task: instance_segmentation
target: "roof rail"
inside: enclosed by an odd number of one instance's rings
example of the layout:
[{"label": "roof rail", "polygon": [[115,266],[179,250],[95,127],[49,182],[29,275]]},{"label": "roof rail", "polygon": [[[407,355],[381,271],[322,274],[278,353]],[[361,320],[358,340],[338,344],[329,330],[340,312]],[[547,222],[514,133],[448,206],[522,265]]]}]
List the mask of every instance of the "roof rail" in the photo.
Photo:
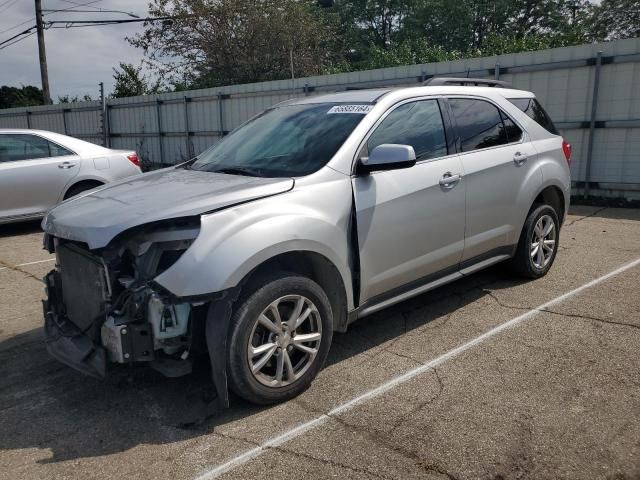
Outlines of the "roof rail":
[{"label": "roof rail", "polygon": [[506,88],[512,88],[512,84],[508,82],[490,79],[459,77],[433,77],[423,82],[423,85],[428,86],[457,85],[482,86]]}]

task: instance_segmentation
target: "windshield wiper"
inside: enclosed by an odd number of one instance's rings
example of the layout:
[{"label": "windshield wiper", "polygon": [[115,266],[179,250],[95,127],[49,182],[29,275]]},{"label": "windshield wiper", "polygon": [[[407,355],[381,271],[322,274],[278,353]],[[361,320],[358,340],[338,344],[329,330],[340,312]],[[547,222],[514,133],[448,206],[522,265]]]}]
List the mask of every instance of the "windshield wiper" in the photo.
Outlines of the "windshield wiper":
[{"label": "windshield wiper", "polygon": [[263,176],[260,171],[256,169],[237,167],[232,167],[228,168],[224,168],[216,170],[212,170],[213,173],[221,173],[233,175],[237,175],[257,177],[261,177]]}]

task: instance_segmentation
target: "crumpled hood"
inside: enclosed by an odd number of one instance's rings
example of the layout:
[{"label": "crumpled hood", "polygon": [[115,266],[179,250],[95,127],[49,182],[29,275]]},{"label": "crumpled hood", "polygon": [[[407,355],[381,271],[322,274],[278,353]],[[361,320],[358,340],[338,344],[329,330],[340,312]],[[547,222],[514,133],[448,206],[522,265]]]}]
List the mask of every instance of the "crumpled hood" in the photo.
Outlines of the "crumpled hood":
[{"label": "crumpled hood", "polygon": [[262,178],[232,175],[172,168],[128,178],[101,188],[88,194],[65,201],[52,209],[43,220],[42,227],[45,232],[54,236],[87,243],[91,249],[104,247],[118,234],[133,227],[161,220],[196,215],[291,190],[295,181],[290,178]]}]

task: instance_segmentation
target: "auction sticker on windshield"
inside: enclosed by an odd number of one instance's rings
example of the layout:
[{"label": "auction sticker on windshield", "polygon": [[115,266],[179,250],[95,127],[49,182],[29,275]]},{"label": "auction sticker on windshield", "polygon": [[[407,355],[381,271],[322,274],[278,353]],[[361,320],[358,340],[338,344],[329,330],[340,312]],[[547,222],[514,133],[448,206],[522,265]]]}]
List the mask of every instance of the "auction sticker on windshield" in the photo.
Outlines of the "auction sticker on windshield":
[{"label": "auction sticker on windshield", "polygon": [[338,105],[331,108],[327,113],[328,114],[352,113],[353,114],[365,114],[369,113],[372,109],[374,105],[359,104],[361,105]]}]

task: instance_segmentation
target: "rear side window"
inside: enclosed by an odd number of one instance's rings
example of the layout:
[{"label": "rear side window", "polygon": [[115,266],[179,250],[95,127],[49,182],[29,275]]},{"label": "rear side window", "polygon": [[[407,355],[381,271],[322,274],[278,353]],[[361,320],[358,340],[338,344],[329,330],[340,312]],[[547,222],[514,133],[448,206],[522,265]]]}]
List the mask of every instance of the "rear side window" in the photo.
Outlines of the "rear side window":
[{"label": "rear side window", "polygon": [[72,152],[39,136],[26,134],[4,134],[0,136],[0,162],[30,160],[67,155],[71,155]]},{"label": "rear side window", "polygon": [[61,146],[52,142],[48,142],[49,144],[50,156],[53,157],[69,155],[73,155],[73,152],[72,152]]},{"label": "rear side window", "polygon": [[512,99],[507,99],[525,113],[542,127],[552,134],[559,135],[559,134],[551,119],[542,106],[535,98],[516,98]]},{"label": "rear side window", "polygon": [[423,100],[405,104],[395,109],[386,117],[372,134],[367,143],[367,147],[369,152],[381,144],[400,144],[413,146],[418,161],[447,155],[447,145],[444,127],[440,110],[437,100]]},{"label": "rear side window", "polygon": [[503,145],[520,140],[522,133],[521,129],[507,116],[494,105],[484,100],[453,98],[449,100],[457,126],[461,144],[461,148],[463,152]]},{"label": "rear side window", "polygon": [[500,112],[504,126],[505,132],[506,137],[509,143],[514,142],[520,141],[522,137],[523,132],[504,112],[500,111]]}]

